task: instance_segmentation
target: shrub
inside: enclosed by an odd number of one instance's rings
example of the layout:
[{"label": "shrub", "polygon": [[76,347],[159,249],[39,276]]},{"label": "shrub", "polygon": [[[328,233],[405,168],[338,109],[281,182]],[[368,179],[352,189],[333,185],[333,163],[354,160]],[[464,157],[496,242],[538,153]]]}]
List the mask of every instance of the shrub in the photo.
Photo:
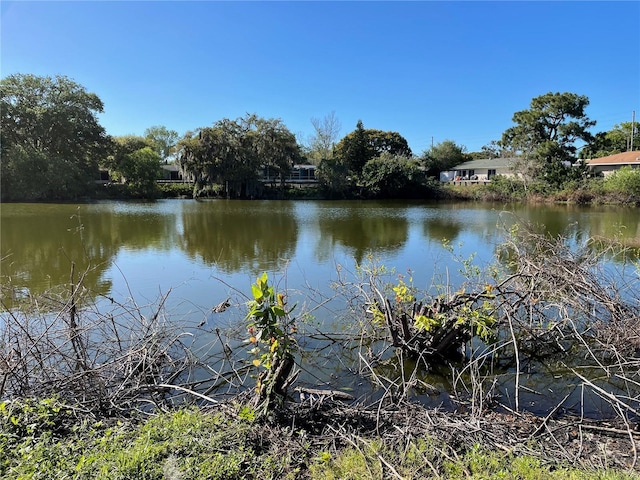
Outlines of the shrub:
[{"label": "shrub", "polygon": [[187,197],[191,198],[193,193],[193,185],[188,183],[159,183],[158,186],[160,191],[163,198],[172,198]]},{"label": "shrub", "polygon": [[499,175],[492,178],[492,181],[483,188],[491,195],[492,199],[498,200],[521,199],[525,197],[526,194],[525,183],[518,179]]},{"label": "shrub", "polygon": [[640,197],[640,169],[633,168],[629,166],[625,166],[605,178],[604,183],[604,187],[606,191],[631,195],[636,197]]},{"label": "shrub", "polygon": [[410,197],[424,186],[424,175],[416,162],[408,158],[385,153],[368,161],[364,166],[362,173],[362,179],[364,187],[370,196],[384,198]]}]

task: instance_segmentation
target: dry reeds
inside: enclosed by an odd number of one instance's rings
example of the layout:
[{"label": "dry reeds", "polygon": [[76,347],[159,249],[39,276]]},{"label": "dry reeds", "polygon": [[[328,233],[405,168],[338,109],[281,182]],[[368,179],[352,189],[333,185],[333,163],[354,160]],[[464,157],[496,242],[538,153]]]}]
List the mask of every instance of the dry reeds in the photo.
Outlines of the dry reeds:
[{"label": "dry reeds", "polygon": [[0,319],[0,398],[20,398],[57,396],[98,415],[122,415],[137,409],[148,410],[167,407],[181,394],[195,394],[199,388],[200,399],[210,399],[209,394],[220,387],[232,392],[246,382],[246,372],[231,359],[219,333],[212,344],[196,346],[197,328],[182,324],[169,316],[164,308],[170,291],[162,295],[152,305],[138,305],[132,298],[122,303],[105,298],[98,307],[92,294],[84,289],[82,276],[75,280],[72,266],[71,282],[67,288],[58,288],[38,297],[24,296],[10,307],[6,302],[7,284],[1,301],[3,309]]}]

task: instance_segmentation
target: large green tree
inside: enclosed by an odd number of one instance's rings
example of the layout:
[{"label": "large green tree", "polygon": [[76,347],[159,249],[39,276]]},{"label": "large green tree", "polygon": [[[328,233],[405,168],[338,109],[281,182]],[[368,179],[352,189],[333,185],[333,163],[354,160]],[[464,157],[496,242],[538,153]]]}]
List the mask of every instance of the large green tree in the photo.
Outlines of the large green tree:
[{"label": "large green tree", "polygon": [[149,139],[132,135],[113,137],[112,155],[107,158],[105,164],[114,178],[129,185],[133,194],[149,197],[155,196],[157,192],[157,180],[160,175],[160,156]]},{"label": "large green tree", "polygon": [[405,138],[396,132],[371,129],[365,129],[361,120],[359,120],[356,125],[356,129],[345,136],[336,145],[334,151],[334,156],[337,157],[348,166],[350,172],[354,178],[361,175],[364,165],[372,159],[384,153],[400,156],[411,157],[412,153]]},{"label": "large green tree", "polygon": [[344,197],[348,193],[349,187],[349,169],[346,163],[336,156],[328,159],[323,159],[316,170],[316,177],[321,185],[331,197]]},{"label": "large green tree", "polygon": [[127,178],[127,182],[136,194],[149,198],[155,196],[157,191],[157,180],[160,174],[160,157],[156,151],[148,146],[133,152],[127,156],[127,161],[124,166],[123,175]]},{"label": "large green tree", "polygon": [[284,181],[291,171],[293,166],[301,160],[301,151],[294,134],[292,134],[280,119],[265,119],[257,117],[254,114],[251,118],[251,128],[249,132],[249,146],[254,149],[259,163],[262,168],[267,167]]},{"label": "large green tree", "polygon": [[357,121],[356,129],[341,139],[335,147],[334,153],[334,157],[346,165],[352,175],[356,176],[360,174],[364,166],[369,160],[375,156],[370,144],[368,134],[365,129],[362,120]]},{"label": "large green tree", "polygon": [[574,161],[577,148],[576,143],[580,141],[589,143],[593,137],[587,129],[595,125],[595,121],[590,120],[584,111],[589,103],[588,97],[570,93],[550,93],[533,98],[529,109],[516,112],[512,119],[515,125],[504,132],[500,143],[503,148],[513,151],[522,159],[519,165],[519,173],[526,177],[532,177],[543,181],[553,187],[560,187],[567,179],[571,179],[578,171],[569,165]]},{"label": "large green tree", "polygon": [[150,142],[150,146],[160,155],[161,160],[165,163],[169,161],[174,153],[179,137],[178,132],[171,130],[164,126],[153,126],[146,129],[143,136]]},{"label": "large green tree", "polygon": [[300,152],[294,136],[279,119],[264,119],[251,114],[235,120],[222,119],[210,127],[201,128],[195,133],[187,133],[178,144],[178,161],[185,175],[194,179],[196,183],[194,195],[214,184],[221,185],[228,196],[248,196],[254,193],[260,169],[267,167],[284,178],[289,172],[294,164],[300,157]]},{"label": "large green tree", "polygon": [[99,123],[97,115],[103,111],[103,103],[96,94],[88,92],[84,87],[64,76],[44,77],[27,74],[15,74],[0,80],[0,125],[2,165],[1,175],[3,199],[54,199],[73,198],[90,193],[94,179],[98,178],[98,165],[108,152],[109,142],[103,127]]},{"label": "large green tree", "polygon": [[420,169],[418,160],[406,157],[391,154],[386,152],[367,162],[363,168],[362,179],[363,185],[368,195],[381,198],[388,198],[411,197],[416,196],[421,193],[421,187],[424,182],[424,172]]},{"label": "large green tree", "polygon": [[126,163],[130,154],[138,150],[152,146],[150,141],[143,137],[135,135],[124,135],[110,138],[112,139],[111,153],[102,164],[102,166],[108,168],[113,177],[119,180],[126,176],[123,171],[126,169]]},{"label": "large green tree", "polygon": [[453,167],[472,159],[472,156],[467,154],[465,146],[460,146],[451,140],[444,140],[424,152],[421,159],[425,167],[427,175],[438,178],[440,172],[449,170]]}]

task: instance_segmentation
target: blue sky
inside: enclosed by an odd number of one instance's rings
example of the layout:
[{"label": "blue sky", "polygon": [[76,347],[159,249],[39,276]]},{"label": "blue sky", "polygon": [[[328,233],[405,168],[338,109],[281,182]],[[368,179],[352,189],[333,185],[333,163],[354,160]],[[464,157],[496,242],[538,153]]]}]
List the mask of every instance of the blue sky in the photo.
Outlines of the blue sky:
[{"label": "blue sky", "polygon": [[106,109],[99,119],[110,135],[142,134],[148,126],[165,125],[181,134],[224,118],[236,118],[252,112],[267,118],[280,118],[302,141],[313,132],[311,117],[321,118],[333,111],[342,124],[341,136],[352,131],[360,118],[366,128],[396,131],[405,137],[417,155],[434,143],[449,139],[474,151],[498,138],[512,123],[513,112],[528,108],[532,98],[548,92],[573,92],[590,98],[587,114],[598,123],[592,132],[605,131],[640,114],[640,2],[217,2],[123,1],[101,2],[13,2],[1,1],[1,74],[67,75],[101,98]]}]

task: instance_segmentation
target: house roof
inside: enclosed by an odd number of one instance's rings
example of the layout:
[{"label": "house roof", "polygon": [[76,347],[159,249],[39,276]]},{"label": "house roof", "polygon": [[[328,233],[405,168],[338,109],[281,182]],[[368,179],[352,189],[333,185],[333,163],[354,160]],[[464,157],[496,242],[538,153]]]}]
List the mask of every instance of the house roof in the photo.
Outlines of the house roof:
[{"label": "house roof", "polygon": [[488,168],[486,169],[506,168],[510,168],[517,159],[513,157],[509,157],[506,158],[478,159],[462,163],[451,168],[451,170],[458,170],[481,169]]},{"label": "house roof", "polygon": [[591,166],[612,165],[640,165],[640,151],[636,150],[634,151],[624,152],[599,158],[591,159],[586,160],[586,164]]}]

